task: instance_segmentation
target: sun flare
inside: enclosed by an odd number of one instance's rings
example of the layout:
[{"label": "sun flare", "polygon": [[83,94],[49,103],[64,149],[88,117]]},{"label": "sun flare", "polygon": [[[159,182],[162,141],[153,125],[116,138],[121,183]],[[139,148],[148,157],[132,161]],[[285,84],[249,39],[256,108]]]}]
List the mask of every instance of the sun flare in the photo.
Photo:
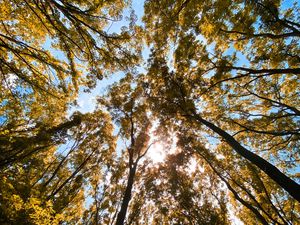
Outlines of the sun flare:
[{"label": "sun flare", "polygon": [[166,156],[167,155],[163,145],[162,143],[156,142],[158,143],[154,143],[150,148],[147,154],[147,156],[151,159],[153,163],[159,163],[163,162]]},{"label": "sun flare", "polygon": [[176,147],[177,139],[176,135],[175,133],[170,136],[169,138],[171,141],[171,143],[167,144],[165,143],[161,140],[159,138],[155,133],[155,127],[156,129],[155,125],[150,131],[150,143],[152,143],[151,146],[148,151],[146,156],[154,163],[161,163],[165,160],[166,156],[170,154],[174,154],[177,150],[177,145]]}]

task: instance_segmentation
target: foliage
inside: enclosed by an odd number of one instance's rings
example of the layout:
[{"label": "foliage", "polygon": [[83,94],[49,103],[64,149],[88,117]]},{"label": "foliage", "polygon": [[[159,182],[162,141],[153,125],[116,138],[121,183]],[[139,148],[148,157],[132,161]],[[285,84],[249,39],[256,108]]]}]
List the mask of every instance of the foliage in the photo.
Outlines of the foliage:
[{"label": "foliage", "polygon": [[[132,6],[130,1],[101,1],[71,0],[65,1],[5,0],[0,3],[0,80],[0,224],[84,224],[88,225],[111,224],[233,224],[238,220],[246,224],[299,224],[300,219],[299,150],[299,122],[300,110],[299,91],[300,57],[299,41],[300,33],[298,1],[264,0],[202,0],[146,0],[144,4],[143,27],[136,25],[136,15],[132,11],[128,18],[128,27],[122,27],[118,33],[109,32],[111,26],[123,20],[125,10],[130,11]],[[83,92],[90,92],[102,80],[117,71],[122,71],[122,78],[110,86],[99,96],[94,110],[88,113],[74,112],[71,116],[69,110],[76,105],[77,96]],[[141,53],[142,47],[151,49],[144,73],[140,72]],[[153,158],[158,148],[165,153],[163,161],[156,162]]]}]

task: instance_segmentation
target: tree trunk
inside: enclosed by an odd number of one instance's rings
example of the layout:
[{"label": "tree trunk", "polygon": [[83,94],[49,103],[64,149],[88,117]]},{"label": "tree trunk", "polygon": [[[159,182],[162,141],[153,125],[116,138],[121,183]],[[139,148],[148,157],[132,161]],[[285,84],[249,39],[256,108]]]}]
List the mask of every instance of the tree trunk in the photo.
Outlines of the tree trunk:
[{"label": "tree trunk", "polygon": [[300,185],[288,177],[284,174],[278,169],[267,161],[250,151],[245,148],[229,134],[220,128],[216,126],[210,122],[195,114],[192,116],[199,122],[203,124],[221,136],[237,153],[245,158],[265,172],[269,177],[285,190],[294,198],[300,203]]},{"label": "tree trunk", "polygon": [[128,207],[129,203],[131,199],[131,194],[133,186],[136,170],[137,165],[135,163],[132,168],[130,168],[127,184],[125,192],[123,198],[120,211],[119,212],[117,218],[116,225],[123,225],[125,220]]}]

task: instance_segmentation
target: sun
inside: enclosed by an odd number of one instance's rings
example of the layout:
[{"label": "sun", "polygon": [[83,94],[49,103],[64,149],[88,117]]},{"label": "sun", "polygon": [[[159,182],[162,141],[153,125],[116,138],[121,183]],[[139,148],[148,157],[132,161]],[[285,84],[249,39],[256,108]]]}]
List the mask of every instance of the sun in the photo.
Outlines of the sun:
[{"label": "sun", "polygon": [[159,163],[163,162],[166,156],[167,155],[165,150],[163,144],[159,142],[157,142],[153,144],[152,145],[149,149],[147,153],[147,157],[150,158],[153,163]]},{"label": "sun", "polygon": [[178,139],[177,138],[175,133],[170,136],[169,139],[171,140],[171,144],[167,144],[160,140],[158,136],[155,133],[155,127],[150,130],[150,142],[151,146],[148,151],[146,155],[153,163],[160,163],[164,162],[165,159],[168,154],[174,154],[177,150],[177,148],[176,144]]}]

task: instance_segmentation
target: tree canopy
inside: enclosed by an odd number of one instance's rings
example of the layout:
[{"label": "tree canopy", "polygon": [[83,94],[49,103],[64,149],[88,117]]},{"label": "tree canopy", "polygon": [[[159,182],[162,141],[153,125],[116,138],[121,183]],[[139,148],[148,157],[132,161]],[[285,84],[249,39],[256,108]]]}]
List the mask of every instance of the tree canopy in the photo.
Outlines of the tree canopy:
[{"label": "tree canopy", "polygon": [[[0,3],[0,185],[0,224],[83,224],[87,225],[114,224],[118,225],[129,224],[271,224],[300,225],[300,87],[299,83],[300,67],[300,8],[297,0],[204,0],[145,0],[143,13],[135,1],[39,0],[5,0]],[[84,92],[90,93],[87,98],[96,98],[94,110],[85,113],[78,111],[78,100]],[[99,87],[101,83],[106,89],[95,97],[91,92]],[[107,81],[118,75],[119,80],[108,86]]]}]

